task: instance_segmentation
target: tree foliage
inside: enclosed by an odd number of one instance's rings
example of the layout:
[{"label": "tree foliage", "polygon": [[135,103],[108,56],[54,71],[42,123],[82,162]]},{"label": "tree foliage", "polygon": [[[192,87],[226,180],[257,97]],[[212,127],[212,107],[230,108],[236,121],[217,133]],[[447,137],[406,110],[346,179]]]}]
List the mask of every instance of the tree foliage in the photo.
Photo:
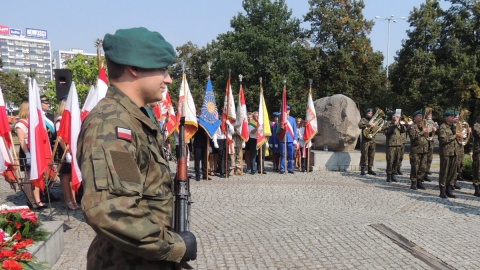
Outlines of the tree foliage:
[{"label": "tree foliage", "polygon": [[2,89],[4,96],[5,102],[13,102],[17,107],[24,101],[28,99],[28,90],[24,80],[21,76],[19,76],[18,72],[13,71],[6,73],[0,71],[0,85]]}]

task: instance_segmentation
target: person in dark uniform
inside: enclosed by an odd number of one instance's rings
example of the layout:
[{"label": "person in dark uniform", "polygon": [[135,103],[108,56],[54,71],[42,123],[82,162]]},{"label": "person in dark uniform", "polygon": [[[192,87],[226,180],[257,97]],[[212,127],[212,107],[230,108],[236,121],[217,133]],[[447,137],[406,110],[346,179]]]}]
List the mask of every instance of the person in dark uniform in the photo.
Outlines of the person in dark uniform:
[{"label": "person in dark uniform", "polygon": [[423,116],[423,110],[416,110],[413,115],[413,120],[414,122],[409,129],[408,133],[410,138],[411,147],[410,152],[410,158],[411,170],[410,174],[411,186],[410,188],[415,190],[419,188],[420,189],[426,189],[423,183],[424,178],[426,174],[428,147],[427,137],[431,130],[424,125]]},{"label": "person in dark uniform", "polygon": [[473,158],[472,156],[473,162],[472,166],[473,172],[473,183],[474,189],[475,191],[473,195],[479,197],[480,197],[480,116],[478,116],[472,130],[473,142]]},{"label": "person in dark uniform", "polygon": [[193,146],[194,160],[195,180],[200,182],[200,178],[207,179],[207,157],[206,153],[207,149],[207,140],[209,140],[208,136],[203,128],[199,128],[193,137]]},{"label": "person in dark uniform", "polygon": [[406,130],[405,125],[400,124],[400,116],[394,113],[392,116],[392,120],[386,124],[383,128],[384,132],[386,136],[387,152],[387,170],[386,168],[387,176],[386,182],[397,182],[395,175],[397,172],[397,168],[399,167],[400,157],[402,154],[401,148],[403,148],[403,137],[405,136]]},{"label": "person in dark uniform", "polygon": [[86,221],[96,232],[87,254],[87,270],[100,269],[104,270],[125,269],[176,269],[185,262],[196,259],[197,247],[195,235],[189,231],[175,232],[172,227],[174,203],[173,183],[167,158],[162,146],[164,139],[158,125],[154,124],[142,108],[149,103],[160,101],[166,88],[172,81],[167,68],[175,62],[175,50],[159,33],[141,27],[117,30],[114,34],[107,34],[102,41],[111,84],[105,96],[86,117],[82,125],[78,140],[77,160],[81,167],[84,195],[81,205]]},{"label": "person in dark uniform", "polygon": [[456,132],[454,123],[455,119],[455,111],[451,110],[447,110],[444,114],[445,121],[439,128],[437,132],[440,148],[440,162],[439,185],[440,193],[439,197],[444,198],[456,198],[452,191],[457,171],[456,157],[458,148],[457,144],[458,144],[457,138],[461,138],[464,136],[463,132]]},{"label": "person in dark uniform", "polygon": [[[371,124],[370,121],[373,116],[374,111],[372,108],[368,108],[365,112],[366,116],[359,121],[358,127],[362,130],[361,153],[360,168],[361,166],[361,175],[365,175],[365,171],[368,166],[368,174],[373,175],[377,175],[372,169],[374,161],[376,146],[375,135],[371,138],[366,138],[363,132],[366,128],[376,127],[376,123],[374,120]],[[382,129],[380,128],[379,132]]]},{"label": "person in dark uniform", "polygon": [[[273,155],[272,161],[273,163],[273,169],[275,172],[279,172],[281,150],[279,147],[279,141],[278,137],[274,134],[269,138],[269,145],[272,151]],[[280,112],[274,112],[273,115],[273,120],[271,123],[271,128],[272,132],[275,132],[277,128],[278,123],[280,114]]]}]

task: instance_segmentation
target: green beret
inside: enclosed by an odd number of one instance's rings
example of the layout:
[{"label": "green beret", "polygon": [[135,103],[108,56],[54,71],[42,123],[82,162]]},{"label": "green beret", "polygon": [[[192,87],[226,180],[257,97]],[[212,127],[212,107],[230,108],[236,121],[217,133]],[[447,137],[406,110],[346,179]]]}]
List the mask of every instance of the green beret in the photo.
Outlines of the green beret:
[{"label": "green beret", "polygon": [[455,116],[456,115],[454,110],[448,110],[444,112],[444,115],[445,117],[450,116]]},{"label": "green beret", "polygon": [[454,115],[459,115],[461,113],[457,110],[455,110],[454,113]]},{"label": "green beret", "polygon": [[175,52],[171,44],[166,41],[165,40],[162,35],[157,32],[150,31],[143,27],[138,28],[122,29],[117,30],[114,35],[106,34],[103,40],[103,49],[107,57],[112,61],[118,64],[132,66],[147,69],[165,68],[174,63],[175,59]]},{"label": "green beret", "polygon": [[414,117],[419,114],[423,114],[423,111],[422,110],[418,110],[414,112],[413,117]]},{"label": "green beret", "polygon": [[365,110],[365,113],[372,112],[374,111],[373,108],[369,108]]}]

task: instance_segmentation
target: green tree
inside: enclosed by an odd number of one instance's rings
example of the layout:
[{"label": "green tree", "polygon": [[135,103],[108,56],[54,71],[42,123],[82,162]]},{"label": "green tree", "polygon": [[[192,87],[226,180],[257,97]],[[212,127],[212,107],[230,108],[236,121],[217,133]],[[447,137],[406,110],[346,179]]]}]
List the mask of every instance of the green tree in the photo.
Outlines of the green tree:
[{"label": "green tree", "polygon": [[9,73],[0,72],[0,86],[2,89],[4,96],[5,102],[9,101],[18,106],[24,101],[28,99],[28,90],[24,80],[18,73],[19,72],[7,72]]},{"label": "green tree", "polygon": [[358,1],[352,0],[309,0],[310,10],[304,17],[304,21],[310,23],[311,28],[306,31],[307,36],[314,47],[309,54],[308,60],[311,65],[309,72],[319,87],[317,91],[318,96],[337,94],[344,94],[359,103],[363,107],[390,103],[390,95],[385,87],[386,83],[386,78],[381,68],[383,57],[380,52],[373,52],[370,40],[367,36],[373,27],[373,21],[365,19],[362,12],[365,6],[363,0]]},{"label": "green tree", "polygon": [[404,43],[396,58],[396,63],[391,68],[390,78],[392,83],[392,91],[396,94],[396,98],[406,114],[410,114],[421,108],[428,107],[432,107],[437,115],[441,108],[450,102],[445,98],[441,82],[443,74],[443,67],[437,62],[437,53],[441,45],[439,41],[441,37],[443,18],[444,13],[437,0],[433,0],[421,5],[419,8],[414,8],[408,19],[411,29],[407,31],[407,38]]},{"label": "green tree", "polygon": [[243,74],[243,82],[248,110],[253,111],[258,109],[258,105],[260,86],[259,78],[261,77],[268,110],[271,112],[279,110],[282,95],[283,81],[286,80],[289,103],[291,105],[293,114],[303,114],[308,86],[308,82],[298,68],[301,62],[299,56],[303,48],[298,41],[301,37],[300,20],[292,17],[292,12],[286,5],[284,0],[273,1],[265,0],[243,0],[244,13],[239,13],[233,17],[230,23],[233,30],[218,36],[216,41],[212,43],[207,53],[213,57],[213,83],[217,93],[217,102],[223,104],[225,89],[230,69],[232,78],[231,82],[234,93],[238,93],[239,85],[238,75]]}]

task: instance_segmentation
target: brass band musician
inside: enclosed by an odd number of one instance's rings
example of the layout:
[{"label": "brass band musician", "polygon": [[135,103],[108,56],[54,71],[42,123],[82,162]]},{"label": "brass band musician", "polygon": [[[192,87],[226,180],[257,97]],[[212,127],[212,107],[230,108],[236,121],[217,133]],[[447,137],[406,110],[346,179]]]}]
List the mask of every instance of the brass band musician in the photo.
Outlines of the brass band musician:
[{"label": "brass band musician", "polygon": [[386,137],[387,153],[386,157],[387,161],[387,170],[386,168],[387,176],[386,182],[397,182],[395,175],[399,166],[400,159],[403,154],[402,148],[404,148],[403,139],[407,130],[406,123],[402,124],[400,121],[400,115],[393,113],[391,121],[385,124],[384,128],[384,133]]}]

